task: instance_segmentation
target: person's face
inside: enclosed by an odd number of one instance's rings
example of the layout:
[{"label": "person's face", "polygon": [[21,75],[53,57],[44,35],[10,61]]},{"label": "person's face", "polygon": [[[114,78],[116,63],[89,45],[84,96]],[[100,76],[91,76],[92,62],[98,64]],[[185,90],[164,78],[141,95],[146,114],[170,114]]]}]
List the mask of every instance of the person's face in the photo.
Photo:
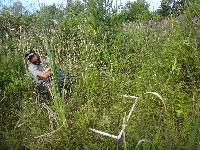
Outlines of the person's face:
[{"label": "person's face", "polygon": [[31,60],[31,63],[36,64],[36,65],[41,63],[40,58],[38,54],[34,54]]}]

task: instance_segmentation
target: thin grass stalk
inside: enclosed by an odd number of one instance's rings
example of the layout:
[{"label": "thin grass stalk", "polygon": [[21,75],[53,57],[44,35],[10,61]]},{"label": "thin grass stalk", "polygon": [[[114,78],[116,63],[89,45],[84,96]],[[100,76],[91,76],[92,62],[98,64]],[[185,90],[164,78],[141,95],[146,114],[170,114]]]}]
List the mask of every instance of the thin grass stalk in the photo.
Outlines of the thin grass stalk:
[{"label": "thin grass stalk", "polygon": [[49,29],[48,34],[48,36],[46,36],[47,51],[50,62],[51,69],[52,73],[52,82],[51,80],[52,90],[54,106],[56,110],[61,121],[63,122],[65,121],[65,117],[64,104],[60,97],[59,92],[59,84],[58,69],[55,63],[55,51],[52,45],[52,42],[50,38],[52,34],[51,33]]},{"label": "thin grass stalk", "polygon": [[53,34],[51,28],[51,24],[52,16],[47,12],[46,11],[47,16],[45,16],[45,18],[43,26],[39,26],[44,28],[39,28],[44,31],[40,33],[44,33],[45,43],[47,51],[47,53],[49,58],[52,75],[51,84],[52,87],[53,103],[57,113],[58,113],[59,118],[64,124],[65,119],[64,102],[62,100],[60,96],[59,87],[59,81],[58,68],[55,61],[55,50],[53,45],[52,36]]},{"label": "thin grass stalk", "polygon": [[123,119],[123,123],[122,128],[124,129],[123,132],[123,140],[124,150],[127,150],[126,141],[125,136],[125,132],[126,120],[125,121],[126,113],[125,116]]},{"label": "thin grass stalk", "polygon": [[[193,128],[192,134],[191,135],[189,139],[189,141],[187,145],[187,148],[185,149],[190,150],[194,148],[195,147],[192,147],[194,143],[196,138],[198,138],[198,131],[200,127],[200,114],[198,114],[195,125]],[[200,142],[199,145],[198,147],[200,147]]]}]

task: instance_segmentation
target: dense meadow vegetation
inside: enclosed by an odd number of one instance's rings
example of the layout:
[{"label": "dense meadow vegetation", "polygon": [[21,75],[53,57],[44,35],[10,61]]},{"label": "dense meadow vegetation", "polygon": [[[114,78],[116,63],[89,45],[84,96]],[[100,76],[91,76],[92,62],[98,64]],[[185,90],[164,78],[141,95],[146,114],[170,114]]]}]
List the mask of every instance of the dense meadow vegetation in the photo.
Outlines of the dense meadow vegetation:
[{"label": "dense meadow vegetation", "polygon": [[[119,9],[110,2],[102,0],[89,0],[84,2],[76,1],[69,1],[66,7],[50,6],[42,6],[38,11],[28,12],[18,0],[11,6],[0,6],[0,149],[57,150],[72,149],[200,149],[200,39],[200,4],[198,0],[184,1],[171,1],[163,0],[160,9],[154,12],[149,11],[149,6],[145,1],[129,2]],[[68,73],[67,85],[71,81],[72,75],[75,80],[71,89],[59,95],[55,79],[52,89],[52,97],[43,95],[43,102],[38,102],[35,84],[27,69],[27,61],[24,57],[24,52],[28,49],[33,49],[42,56],[49,56],[53,74],[56,76],[57,65],[62,68]],[[139,97],[136,105],[121,139],[117,141],[112,138],[95,133],[88,128],[94,128],[115,135],[121,130],[124,120],[133,104],[133,99],[123,97],[122,95],[129,95]]]}]

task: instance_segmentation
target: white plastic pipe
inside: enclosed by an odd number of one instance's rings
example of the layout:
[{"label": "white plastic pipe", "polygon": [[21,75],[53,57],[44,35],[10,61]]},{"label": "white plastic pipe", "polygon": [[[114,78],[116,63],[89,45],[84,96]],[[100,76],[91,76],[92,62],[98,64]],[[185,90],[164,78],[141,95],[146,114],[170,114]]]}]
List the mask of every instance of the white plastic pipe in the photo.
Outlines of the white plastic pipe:
[{"label": "white plastic pipe", "polygon": [[113,138],[117,140],[121,139],[122,136],[126,126],[126,124],[130,118],[131,114],[132,116],[132,112],[133,112],[135,107],[138,100],[138,97],[134,96],[122,95],[124,97],[129,98],[136,99],[133,105],[132,106],[132,107],[127,117],[126,121],[123,125],[122,128],[119,133],[118,136],[110,134],[105,132],[90,128],[89,129],[94,132],[100,134],[104,136],[107,136]]},{"label": "white plastic pipe", "polygon": [[113,135],[105,132],[100,131],[95,129],[89,128],[90,130],[99,134],[110,137],[116,139],[118,139],[118,136]]}]

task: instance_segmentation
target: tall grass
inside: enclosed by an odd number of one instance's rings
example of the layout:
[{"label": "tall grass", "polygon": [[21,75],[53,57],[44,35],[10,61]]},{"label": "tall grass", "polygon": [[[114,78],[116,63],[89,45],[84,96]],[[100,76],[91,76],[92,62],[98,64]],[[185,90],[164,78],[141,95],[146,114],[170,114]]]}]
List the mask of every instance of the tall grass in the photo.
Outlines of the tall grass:
[{"label": "tall grass", "polygon": [[[135,95],[141,97],[139,104],[130,118],[124,137],[124,141],[119,141],[118,148],[130,149],[139,148],[144,144],[145,148],[151,146],[156,149],[185,149],[187,146],[194,149],[198,147],[199,136],[195,134],[199,129],[191,127],[195,124],[195,117],[200,109],[199,100],[199,79],[198,81],[199,58],[200,54],[198,44],[194,43],[194,39],[198,38],[196,27],[187,22],[183,25],[179,24],[175,18],[169,18],[165,20],[168,26],[166,29],[153,28],[141,23],[133,22],[121,24],[111,15],[106,16],[104,5],[101,3],[97,4],[93,0],[83,12],[79,13],[72,9],[65,17],[61,18],[58,28],[52,31],[51,22],[52,17],[48,14],[44,16],[37,14],[39,17],[32,22],[33,30],[30,26],[27,31],[22,28],[13,34],[7,31],[3,40],[0,58],[1,75],[0,80],[1,85],[0,89],[1,93],[0,98],[1,108],[1,131],[6,142],[9,148],[20,148],[22,145],[30,149],[113,149],[116,143],[112,139],[95,134],[88,129],[91,128],[99,129],[112,134],[117,133],[123,124],[124,112],[128,113],[132,103],[119,96],[123,94],[130,95]],[[35,103],[34,83],[28,74],[22,53],[28,48],[32,48],[42,55],[47,54],[50,60],[53,76],[52,86],[53,100],[48,106]],[[63,100],[60,98],[58,87],[57,65],[61,66],[72,73],[77,77],[77,82],[71,96]],[[57,124],[57,119],[56,114],[64,125]],[[143,94],[149,91],[155,91],[158,93]]]},{"label": "tall grass", "polygon": [[51,33],[50,33],[44,38],[46,38],[47,46],[47,51],[50,62],[50,64],[52,72],[52,79],[51,83],[52,89],[53,100],[55,108],[58,113],[60,119],[63,123],[65,122],[65,118],[64,103],[61,98],[59,86],[60,86],[59,83],[59,69],[56,64],[55,59],[56,55],[55,57],[55,50],[52,45],[51,37]]}]

